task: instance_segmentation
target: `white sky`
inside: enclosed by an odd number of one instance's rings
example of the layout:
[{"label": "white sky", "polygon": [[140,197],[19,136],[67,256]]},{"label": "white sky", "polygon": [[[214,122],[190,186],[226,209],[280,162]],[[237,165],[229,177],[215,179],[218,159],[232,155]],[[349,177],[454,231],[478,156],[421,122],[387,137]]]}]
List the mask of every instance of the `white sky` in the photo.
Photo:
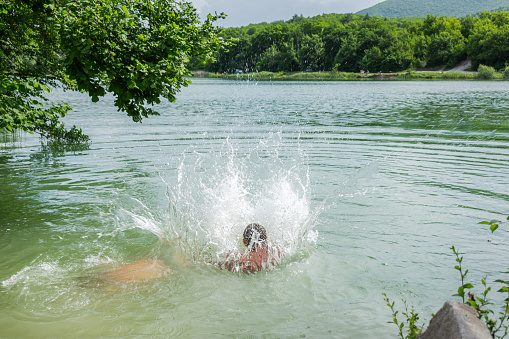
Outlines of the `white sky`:
[{"label": "white sky", "polygon": [[384,0],[187,0],[193,3],[202,17],[210,13],[219,12],[225,12],[228,16],[225,20],[221,20],[216,24],[226,27],[232,27],[245,26],[251,23],[270,22],[278,20],[290,20],[294,14],[301,15],[308,17],[326,13],[352,13],[367,8]]}]

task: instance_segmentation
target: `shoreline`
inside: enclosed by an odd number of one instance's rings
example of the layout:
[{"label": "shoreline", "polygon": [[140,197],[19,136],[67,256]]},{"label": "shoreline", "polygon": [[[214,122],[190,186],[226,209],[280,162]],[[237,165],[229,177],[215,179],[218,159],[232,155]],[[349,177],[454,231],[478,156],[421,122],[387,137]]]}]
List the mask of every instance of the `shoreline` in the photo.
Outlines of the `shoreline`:
[{"label": "shoreline", "polygon": [[484,79],[479,77],[478,72],[454,71],[411,71],[388,73],[380,73],[366,74],[342,72],[265,72],[245,73],[233,74],[213,73],[202,71],[192,71],[195,78],[213,78],[231,80],[279,81],[398,81],[421,80],[461,80],[500,81],[509,80],[500,73],[493,79]]}]

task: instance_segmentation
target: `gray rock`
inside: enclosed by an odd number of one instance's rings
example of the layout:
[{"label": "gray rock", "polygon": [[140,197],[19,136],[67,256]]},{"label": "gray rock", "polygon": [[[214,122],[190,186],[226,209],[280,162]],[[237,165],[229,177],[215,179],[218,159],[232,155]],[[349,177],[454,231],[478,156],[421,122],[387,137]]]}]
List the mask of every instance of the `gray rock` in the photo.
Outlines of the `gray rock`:
[{"label": "gray rock", "polygon": [[420,339],[492,339],[492,336],[482,320],[479,319],[477,313],[474,308],[470,306],[457,301],[447,301],[444,305],[431,320],[429,325],[425,332],[418,337]]}]

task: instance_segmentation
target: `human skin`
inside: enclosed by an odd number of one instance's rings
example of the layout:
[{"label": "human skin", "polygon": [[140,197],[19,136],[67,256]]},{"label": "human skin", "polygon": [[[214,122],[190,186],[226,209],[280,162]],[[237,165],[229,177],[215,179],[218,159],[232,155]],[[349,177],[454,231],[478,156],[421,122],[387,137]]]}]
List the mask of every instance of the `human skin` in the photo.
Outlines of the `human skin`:
[{"label": "human skin", "polygon": [[241,255],[237,253],[230,253],[228,254],[225,262],[219,264],[220,269],[225,269],[231,272],[241,272],[249,274],[268,269],[275,264],[275,259],[279,253],[278,249],[270,248],[266,245],[257,247]]},{"label": "human skin", "polygon": [[161,260],[157,259],[140,259],[135,262],[105,272],[96,278],[106,284],[117,284],[122,285],[143,283],[152,280],[164,277],[170,272],[170,268]]},{"label": "human skin", "polygon": [[[112,269],[102,273],[93,280],[100,284],[112,286],[117,285],[138,284],[161,278],[170,273],[172,269],[159,259],[155,259],[144,258],[130,264],[114,267]],[[279,251],[275,248],[269,248],[266,242],[258,246],[258,244],[248,247],[244,239],[244,244],[249,250],[242,254],[236,253],[228,253],[225,263],[219,263],[219,268],[227,270],[231,272],[242,272],[248,274],[268,269],[275,264],[275,258],[279,258]],[[175,256],[176,262],[182,266],[188,265],[179,251]],[[173,245],[167,240],[163,240],[166,245]]]}]

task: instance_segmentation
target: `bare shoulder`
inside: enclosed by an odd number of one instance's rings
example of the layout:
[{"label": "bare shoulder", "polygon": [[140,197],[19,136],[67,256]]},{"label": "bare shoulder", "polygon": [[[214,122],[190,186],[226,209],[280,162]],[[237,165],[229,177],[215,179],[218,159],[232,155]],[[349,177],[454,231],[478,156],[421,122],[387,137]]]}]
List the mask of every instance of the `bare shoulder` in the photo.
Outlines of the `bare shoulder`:
[{"label": "bare shoulder", "polygon": [[241,254],[237,252],[228,253],[226,260],[218,265],[220,269],[224,269],[236,273],[242,272],[248,274],[264,270],[271,269],[276,265],[280,263],[280,248],[265,246],[253,251],[246,251],[245,253]]}]

